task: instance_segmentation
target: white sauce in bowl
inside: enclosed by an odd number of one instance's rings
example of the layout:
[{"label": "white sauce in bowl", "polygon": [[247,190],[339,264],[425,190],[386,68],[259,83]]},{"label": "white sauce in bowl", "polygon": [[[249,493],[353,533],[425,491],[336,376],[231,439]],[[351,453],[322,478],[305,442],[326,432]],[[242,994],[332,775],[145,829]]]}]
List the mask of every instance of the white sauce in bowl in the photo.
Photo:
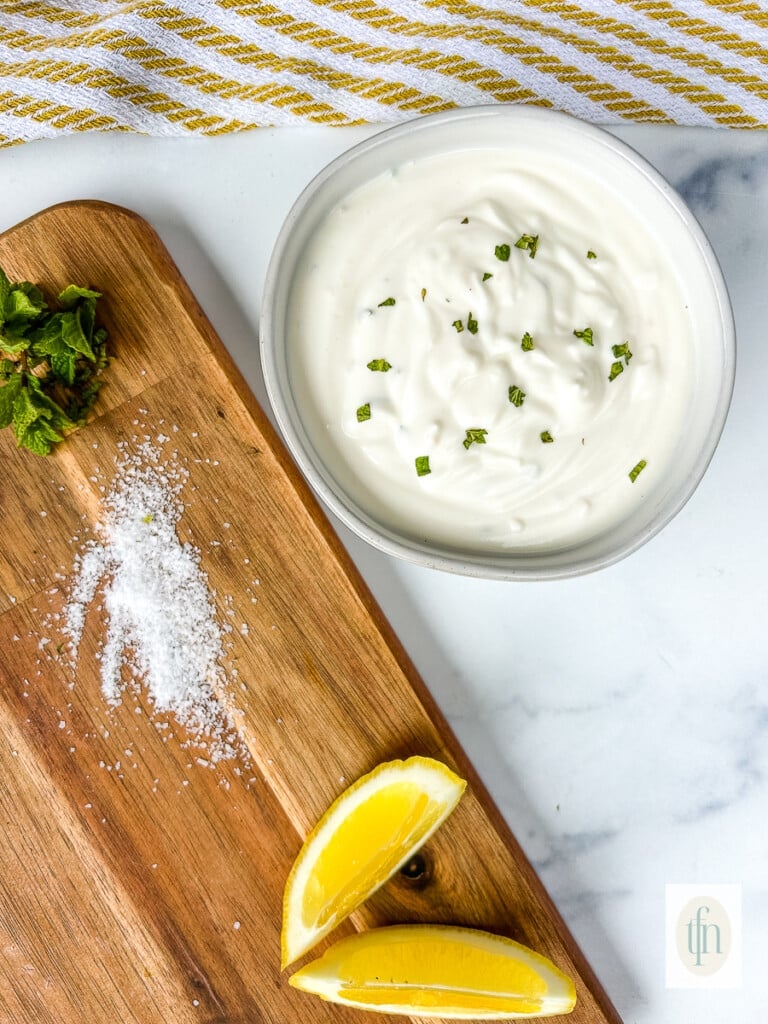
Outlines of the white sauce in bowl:
[{"label": "white sauce in bowl", "polygon": [[[286,340],[292,392],[307,433],[331,471],[360,506],[399,533],[462,549],[529,552],[566,548],[613,527],[632,512],[666,471],[688,410],[695,377],[693,324],[688,312],[689,298],[670,251],[617,183],[607,184],[572,160],[516,144],[514,148],[469,149],[408,161],[366,183],[330,210],[310,237],[297,264],[287,309]],[[536,250],[515,246],[523,236],[537,236]],[[592,330],[592,345],[573,332]],[[508,259],[497,258],[498,247],[509,246]],[[646,465],[633,481],[630,475],[642,460]]]}]

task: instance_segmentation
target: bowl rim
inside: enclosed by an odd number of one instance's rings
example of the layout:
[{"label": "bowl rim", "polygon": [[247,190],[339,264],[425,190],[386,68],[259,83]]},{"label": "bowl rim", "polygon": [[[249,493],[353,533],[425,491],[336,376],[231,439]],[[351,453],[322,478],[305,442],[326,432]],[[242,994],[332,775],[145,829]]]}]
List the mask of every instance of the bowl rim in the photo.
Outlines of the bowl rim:
[{"label": "bowl rim", "polygon": [[[681,511],[698,487],[714,455],[724,428],[732,398],[736,368],[736,337],[733,310],[722,269],[708,237],[684,199],[647,158],[607,129],[558,110],[531,105],[500,103],[457,108],[420,116],[386,127],[340,153],[313,176],[294,201],[280,229],[266,271],[260,319],[259,350],[267,394],[280,431],[295,462],[317,496],[349,530],[380,551],[412,563],[470,577],[498,580],[548,580],[572,578],[615,565],[647,543]],[[698,249],[708,273],[719,318],[722,355],[722,368],[718,396],[700,452],[674,499],[638,533],[608,552],[569,559],[565,564],[541,564],[544,552],[462,551],[403,534],[382,523],[349,497],[321,458],[299,418],[297,426],[281,388],[278,349],[275,336],[276,302],[285,256],[295,225],[302,219],[317,194],[337,172],[365,156],[400,139],[439,124],[486,118],[537,120],[568,126],[614,151],[645,176],[677,214]],[[557,552],[566,558],[581,545],[577,544]]]}]

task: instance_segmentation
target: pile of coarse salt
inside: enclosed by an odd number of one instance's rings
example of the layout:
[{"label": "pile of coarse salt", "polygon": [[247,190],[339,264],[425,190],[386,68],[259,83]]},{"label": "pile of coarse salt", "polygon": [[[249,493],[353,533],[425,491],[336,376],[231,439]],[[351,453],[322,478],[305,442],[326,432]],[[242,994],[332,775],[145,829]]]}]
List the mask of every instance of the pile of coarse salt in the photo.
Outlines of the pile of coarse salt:
[{"label": "pile of coarse salt", "polygon": [[184,508],[180,496],[189,475],[175,458],[165,459],[160,449],[146,442],[132,453],[122,444],[112,487],[103,500],[102,515],[94,537],[76,559],[74,576],[64,613],[64,632],[70,639],[76,664],[88,608],[99,593],[106,627],[99,649],[102,691],[109,704],[119,705],[127,687],[144,685],[154,711],[172,715],[186,730],[189,741],[213,763],[236,755],[242,748],[232,717],[220,698],[226,685],[224,634],[232,628],[220,626],[206,576],[201,567],[199,551],[188,542],[181,543],[176,528]]}]

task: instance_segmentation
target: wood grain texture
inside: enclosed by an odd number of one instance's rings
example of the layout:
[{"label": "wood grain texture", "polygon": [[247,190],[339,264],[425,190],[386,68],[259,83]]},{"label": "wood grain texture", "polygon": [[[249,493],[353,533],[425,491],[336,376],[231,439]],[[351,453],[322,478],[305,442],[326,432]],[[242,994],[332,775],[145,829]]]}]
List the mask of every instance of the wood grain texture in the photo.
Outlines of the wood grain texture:
[{"label": "wood grain texture", "polygon": [[[340,930],[405,921],[444,921],[486,928],[516,938],[548,955],[577,981],[578,1001],[572,1024],[621,1024],[613,1008],[312,496],[155,233],[134,213],[102,203],[77,201],[46,210],[0,237],[0,262],[12,278],[32,279],[53,295],[70,280],[102,290],[101,315],[116,352],[92,422],[43,460],[15,447],[9,430],[0,435],[2,551],[0,562],[0,1022],[73,1024],[93,1018],[107,1024],[363,1021],[366,1015],[325,1004],[290,988],[279,970],[280,909],[284,881],[304,835],[344,786],[383,760],[419,753],[444,759],[469,780],[467,796],[425,849],[426,873],[416,881],[397,876]],[[180,729],[159,730],[143,690],[110,709],[101,696],[97,649],[104,626],[97,611],[90,613],[75,673],[58,650],[56,616],[62,609],[73,559],[98,517],[104,490],[114,477],[117,446],[165,435],[190,472],[178,534],[198,547],[223,619],[229,600],[235,625],[230,652],[232,701],[241,711],[251,767],[231,762],[203,768]]]}]

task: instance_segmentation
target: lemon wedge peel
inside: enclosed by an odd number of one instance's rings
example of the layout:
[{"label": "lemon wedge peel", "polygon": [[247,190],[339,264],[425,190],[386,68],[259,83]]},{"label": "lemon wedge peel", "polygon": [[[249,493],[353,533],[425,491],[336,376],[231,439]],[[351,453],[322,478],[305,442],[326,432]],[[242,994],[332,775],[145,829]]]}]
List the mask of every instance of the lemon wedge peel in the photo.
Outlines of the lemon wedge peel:
[{"label": "lemon wedge peel", "polygon": [[289,875],[285,888],[281,942],[281,965],[283,969],[303,955],[396,873],[441,825],[454,809],[466,787],[466,782],[439,761],[427,757],[415,756],[381,764],[346,789],[328,809],[307,837]]},{"label": "lemon wedge peel", "polygon": [[292,986],[331,1002],[376,1012],[430,1018],[488,1020],[517,1020],[571,1013],[577,1000],[573,981],[542,955],[510,939],[474,929],[440,925],[396,925],[363,932],[339,940],[321,956],[296,972],[289,980]]}]

